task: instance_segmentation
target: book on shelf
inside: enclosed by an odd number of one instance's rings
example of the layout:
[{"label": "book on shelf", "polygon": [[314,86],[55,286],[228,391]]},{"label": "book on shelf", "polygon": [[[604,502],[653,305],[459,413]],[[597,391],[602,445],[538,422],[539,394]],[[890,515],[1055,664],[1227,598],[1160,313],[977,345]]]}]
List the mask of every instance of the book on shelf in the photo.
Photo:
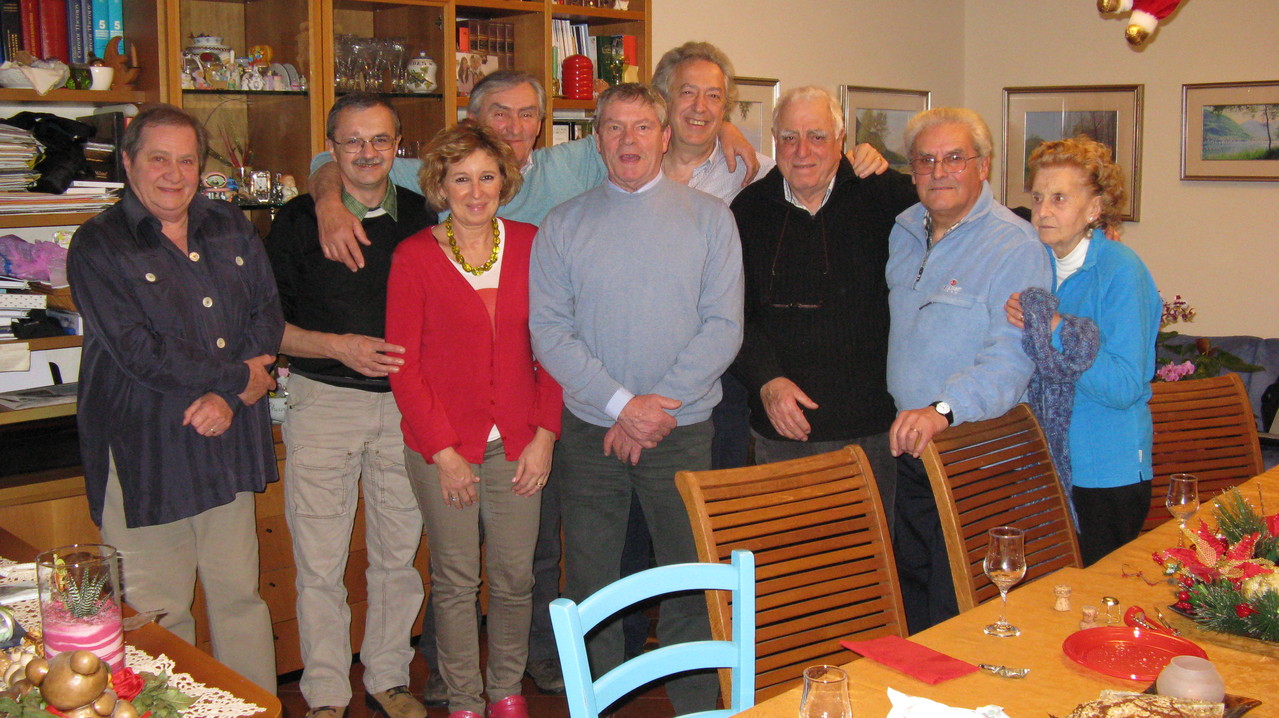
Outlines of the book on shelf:
[{"label": "book on shelf", "polygon": [[22,23],[20,4],[20,0],[0,0],[0,61],[6,61],[14,58],[16,52],[22,49]]},{"label": "book on shelf", "polygon": [[39,36],[39,56],[44,59],[51,59],[55,58],[65,63],[70,63],[68,36],[67,17],[67,0],[40,0],[39,5],[38,32]]},{"label": "book on shelf", "polygon": [[6,291],[5,293],[0,293],[0,310],[18,310],[43,309],[47,308],[47,295],[37,293],[13,292]]},{"label": "book on shelf", "polygon": [[26,50],[33,55],[38,55],[40,47],[39,30],[39,12],[41,0],[19,0],[21,41],[21,49]]},{"label": "book on shelf", "polygon": [[94,55],[100,58],[105,58],[106,50],[110,37],[109,13],[108,8],[109,0],[90,0],[90,16],[92,28],[93,48]]}]

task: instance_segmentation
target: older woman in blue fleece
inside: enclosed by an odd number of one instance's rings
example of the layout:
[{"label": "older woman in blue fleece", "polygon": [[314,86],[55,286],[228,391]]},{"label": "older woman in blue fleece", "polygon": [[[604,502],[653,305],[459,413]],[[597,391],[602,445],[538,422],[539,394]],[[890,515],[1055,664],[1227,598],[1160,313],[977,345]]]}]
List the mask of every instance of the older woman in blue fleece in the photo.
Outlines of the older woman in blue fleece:
[{"label": "older woman in blue fleece", "polygon": [[1123,176],[1106,146],[1083,136],[1040,144],[1027,161],[1032,175],[1032,223],[1052,255],[1056,274],[1052,295],[1037,289],[1011,295],[1006,307],[1009,322],[1026,330],[1023,345],[1037,367],[1030,386],[1031,404],[1049,439],[1054,459],[1073,505],[1085,565],[1091,564],[1138,535],[1151,501],[1153,428],[1148,403],[1155,362],[1155,341],[1163,306],[1150,273],[1135,252],[1118,241],[1124,199]]}]

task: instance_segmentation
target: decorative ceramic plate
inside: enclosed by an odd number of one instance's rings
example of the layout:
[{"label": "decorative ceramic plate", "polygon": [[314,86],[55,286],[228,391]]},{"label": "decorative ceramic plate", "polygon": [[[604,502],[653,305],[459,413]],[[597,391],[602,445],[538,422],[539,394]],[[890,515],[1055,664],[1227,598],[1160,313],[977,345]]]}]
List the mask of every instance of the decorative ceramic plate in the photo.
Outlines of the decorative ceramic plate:
[{"label": "decorative ceramic plate", "polygon": [[1062,646],[1063,652],[1071,659],[1084,666],[1110,676],[1138,681],[1153,681],[1174,656],[1189,655],[1206,658],[1206,653],[1198,646],[1187,639],[1137,628],[1112,626],[1081,630],[1067,637]]}]

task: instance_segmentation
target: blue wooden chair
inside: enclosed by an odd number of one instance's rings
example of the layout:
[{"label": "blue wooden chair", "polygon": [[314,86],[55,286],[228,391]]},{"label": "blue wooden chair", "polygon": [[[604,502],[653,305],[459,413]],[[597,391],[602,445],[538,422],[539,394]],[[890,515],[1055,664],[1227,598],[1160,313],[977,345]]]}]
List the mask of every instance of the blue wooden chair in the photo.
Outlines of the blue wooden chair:
[{"label": "blue wooden chair", "polygon": [[[733,551],[730,565],[694,563],[669,565],[645,570],[608,585],[579,604],[562,597],[550,603],[550,613],[561,662],[571,718],[594,718],[623,696],[657,679],[691,670],[724,668],[732,670],[731,695],[727,709],[688,714],[704,718],[726,718],[754,705],[755,617],[755,559],[750,551]],[[622,664],[593,681],[584,636],[602,622],[626,608],[659,595],[695,590],[716,590],[732,592],[732,640],[690,642],[661,647]]]}]

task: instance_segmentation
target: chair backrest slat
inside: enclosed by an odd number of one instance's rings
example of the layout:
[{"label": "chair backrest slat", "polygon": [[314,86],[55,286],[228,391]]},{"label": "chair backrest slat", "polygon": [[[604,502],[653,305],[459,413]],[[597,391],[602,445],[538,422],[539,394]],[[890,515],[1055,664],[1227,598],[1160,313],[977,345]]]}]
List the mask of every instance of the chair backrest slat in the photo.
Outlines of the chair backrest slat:
[{"label": "chair backrest slat", "polygon": [[1152,499],[1142,531],[1147,531],[1172,518],[1164,506],[1170,477],[1174,473],[1191,473],[1198,477],[1200,500],[1205,503],[1217,494],[1244,481],[1261,472],[1262,462],[1256,424],[1249,399],[1238,374],[1228,373],[1219,377],[1171,382],[1153,382],[1150,407],[1154,428]]},{"label": "chair backrest slat", "polygon": [[[689,512],[700,561],[722,561],[735,549],[751,549],[757,561],[757,600],[756,693],[758,701],[789,689],[808,666],[818,663],[844,663],[856,657],[840,648],[838,640],[907,634],[901,598],[883,506],[862,449],[854,446],[836,452],[771,464],[721,471],[680,472],[675,479]],[[730,628],[728,598],[720,591],[708,595],[714,636],[724,636]],[[729,690],[729,678],[721,671],[723,690]]]},{"label": "chair backrest slat", "polygon": [[1082,565],[1078,542],[1064,494],[1042,432],[1028,406],[1021,403],[999,418],[956,425],[938,434],[922,454],[939,510],[959,609],[963,611],[998,596],[998,590],[982,572],[989,528],[1008,525],[1024,529],[1028,571],[1024,581],[1033,580],[1063,567]]}]

